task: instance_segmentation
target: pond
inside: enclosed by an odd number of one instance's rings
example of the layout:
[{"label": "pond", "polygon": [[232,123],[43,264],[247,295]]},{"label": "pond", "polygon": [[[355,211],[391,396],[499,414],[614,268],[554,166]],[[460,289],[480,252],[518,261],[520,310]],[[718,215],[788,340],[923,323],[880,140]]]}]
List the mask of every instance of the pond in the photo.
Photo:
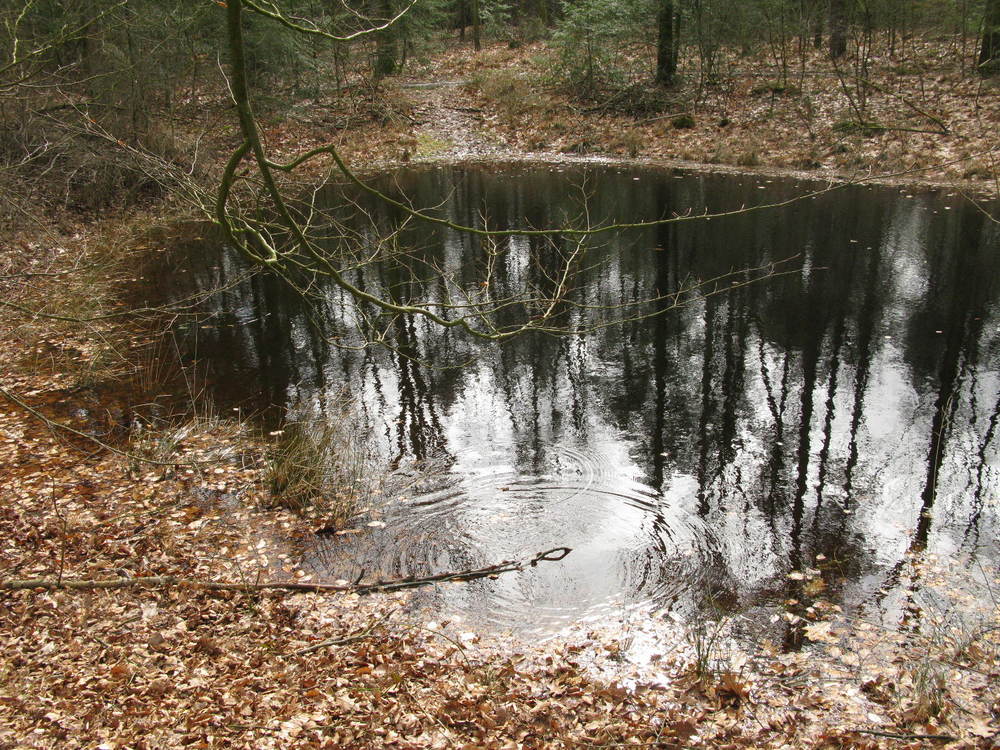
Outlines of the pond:
[{"label": "pond", "polygon": [[[295,420],[327,415],[369,441],[390,481],[371,485],[357,533],[317,538],[305,554],[318,579],[368,580],[470,569],[564,545],[574,550],[565,559],[499,577],[425,590],[419,604],[492,628],[542,634],[646,610],[682,619],[698,611],[746,611],[771,602],[821,595],[852,609],[894,618],[909,596],[902,571],[912,554],[929,551],[972,573],[997,562],[999,377],[998,227],[973,204],[954,194],[854,186],[759,211],[611,233],[591,241],[563,321],[586,329],[615,314],[626,321],[566,337],[531,333],[504,343],[485,342],[418,318],[390,318],[359,309],[331,284],[314,286],[310,305],[276,279],[259,275],[212,297],[209,322],[187,332],[190,350],[209,362],[218,398],[279,405]],[[456,221],[499,229],[552,226],[573,217],[631,222],[786,202],[819,186],[787,180],[599,165],[414,167],[384,179],[385,188]],[[448,229],[409,223],[389,244],[415,250],[417,260],[370,263],[350,270],[353,283],[401,302],[435,298],[447,284],[473,290],[482,280],[483,242]],[[499,298],[546,285],[545,247],[516,235],[502,244],[488,282]],[[354,229],[330,239],[354,234],[367,250],[403,216],[390,208],[331,189],[318,198]],[[168,282],[177,293],[231,284],[246,267],[235,255],[198,245]],[[389,344],[357,348],[358,321]],[[706,283],[697,294],[684,292],[676,308],[668,295]]]}]

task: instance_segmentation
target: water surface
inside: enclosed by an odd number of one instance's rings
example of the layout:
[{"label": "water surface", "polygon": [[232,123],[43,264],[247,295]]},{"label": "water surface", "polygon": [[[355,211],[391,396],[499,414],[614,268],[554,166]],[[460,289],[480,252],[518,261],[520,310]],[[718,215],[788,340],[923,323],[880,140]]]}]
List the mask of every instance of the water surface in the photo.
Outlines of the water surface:
[{"label": "water surface", "polygon": [[[496,579],[439,587],[422,595],[423,604],[491,626],[549,633],[571,623],[606,620],[627,611],[743,610],[779,598],[809,599],[793,571],[821,570],[822,594],[852,607],[891,614],[902,599],[900,573],[909,555],[928,550],[972,571],[997,561],[998,423],[998,228],[975,207],[952,195],[859,186],[763,211],[617,233],[594,240],[563,323],[585,328],[626,303],[640,319],[576,336],[527,335],[504,344],[486,343],[420,319],[390,318],[357,307],[330,284],[314,286],[310,305],[275,279],[260,276],[214,297],[211,323],[198,328],[197,352],[210,358],[221,397],[239,395],[279,405],[294,419],[343,418],[343,388],[348,389],[358,432],[372,436],[382,464],[396,479],[370,498],[358,534],[316,540],[305,559],[322,577],[351,579],[423,575],[525,558],[557,545],[574,548],[567,559]],[[783,201],[817,186],[759,178],[615,168],[614,167],[444,167],[400,172],[384,184],[458,222],[502,228],[551,225],[579,216],[584,195],[591,220],[635,221]],[[485,261],[482,242],[447,229],[410,225],[394,241],[417,255],[352,269],[351,282],[402,303],[442,298],[448,287],[432,269],[474,294]],[[558,250],[516,235],[491,273],[490,288],[498,297],[547,284],[546,263],[558,267]],[[177,288],[227,283],[244,268],[237,257],[201,250]],[[361,209],[339,208],[367,248],[402,218],[383,206],[360,200]],[[710,297],[690,297],[678,308],[641,302],[709,280]],[[784,273],[744,286],[740,269],[772,266]],[[356,348],[358,324],[389,345]],[[333,189],[320,200],[333,207],[345,199]],[[331,231],[330,248],[346,234]]]}]

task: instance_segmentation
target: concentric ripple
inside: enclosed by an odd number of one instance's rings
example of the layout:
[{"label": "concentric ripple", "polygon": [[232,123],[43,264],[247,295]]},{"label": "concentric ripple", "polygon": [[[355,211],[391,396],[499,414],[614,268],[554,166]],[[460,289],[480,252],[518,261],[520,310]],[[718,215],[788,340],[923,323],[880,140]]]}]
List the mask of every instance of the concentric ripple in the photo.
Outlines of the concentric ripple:
[{"label": "concentric ripple", "polygon": [[477,568],[509,560],[525,560],[546,549],[564,545],[574,550],[562,562],[544,563],[496,578],[439,586],[421,593],[419,601],[446,616],[456,615],[498,628],[547,633],[580,621],[597,620],[636,607],[667,607],[687,592],[697,590],[716,556],[711,534],[700,519],[674,505],[606,459],[563,446],[547,446],[536,452],[537,460],[519,470],[474,453],[459,454],[448,471],[424,478],[413,490],[392,495],[387,500],[379,526],[322,545],[311,560],[321,573],[367,580],[426,575]]}]

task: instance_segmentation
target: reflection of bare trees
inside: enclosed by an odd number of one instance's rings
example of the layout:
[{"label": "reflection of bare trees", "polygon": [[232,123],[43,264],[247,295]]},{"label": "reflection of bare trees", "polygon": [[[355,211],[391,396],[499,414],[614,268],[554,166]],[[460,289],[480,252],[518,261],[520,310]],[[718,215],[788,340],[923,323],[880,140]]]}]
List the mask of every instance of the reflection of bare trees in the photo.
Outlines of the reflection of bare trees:
[{"label": "reflection of bare trees", "polygon": [[[513,468],[526,474],[542,471],[547,448],[557,442],[588,449],[594,420],[613,425],[653,487],[665,495],[689,477],[691,506],[712,528],[760,551],[751,572],[761,577],[808,565],[820,551],[850,572],[866,566],[869,554],[859,534],[883,533],[874,525],[860,526],[855,515],[878,502],[887,462],[906,479],[898,510],[912,511],[915,549],[927,544],[934,504],[946,485],[956,512],[961,514],[967,538],[977,541],[985,491],[997,478],[990,472],[1000,407],[979,362],[995,355],[995,237],[971,208],[930,220],[914,203],[896,202],[890,193],[859,191],[833,201],[801,203],[778,212],[697,224],[665,225],[621,234],[592,249],[593,264],[578,275],[557,319],[585,323],[588,310],[653,298],[666,310],[674,293],[695,282],[800,253],[800,270],[762,284],[729,288],[676,312],[628,321],[619,328],[569,338],[529,334],[500,347],[480,344],[415,317],[371,315],[389,348],[354,351],[331,345],[351,313],[340,293],[318,286],[334,313],[311,321],[275,280],[261,279],[235,293],[227,305],[260,312],[252,325],[206,333],[201,345],[241,348],[276,381],[271,393],[284,393],[290,383],[321,390],[353,382],[370,421],[384,431],[394,464],[454,449],[446,438],[454,406],[474,392],[489,393],[481,419],[509,426]],[[453,192],[465,202],[440,208],[463,223],[489,216],[496,227],[525,215],[546,224],[571,210],[554,187],[567,178],[519,174],[516,181],[481,171],[436,170],[402,177],[402,188],[418,201]],[[400,242],[421,249],[406,262],[356,270],[352,283],[401,304],[446,294],[439,274],[422,275],[419,268],[446,269],[452,284],[473,282],[479,251],[474,241],[443,229],[412,227],[400,232]],[[594,216],[619,212],[631,201],[642,211],[682,211],[688,200],[705,200],[713,208],[745,202],[756,186],[721,177],[659,182],[653,190],[624,176],[597,174],[591,209]],[[520,256],[561,263],[557,247],[515,237],[508,259],[491,270],[490,284],[502,298],[528,286],[543,292],[553,281],[541,262],[518,262]],[[926,271],[926,280],[900,294],[899,259]],[[888,401],[901,389],[927,409],[913,418]],[[886,228],[899,217],[918,217],[891,239]],[[392,222],[390,209],[366,208],[368,220]],[[887,424],[898,432],[887,445],[873,436]],[[750,562],[729,560],[732,575],[749,574]],[[974,449],[959,450],[956,435]]]},{"label": "reflection of bare trees", "polygon": [[391,468],[397,468],[404,457],[410,456],[419,461],[424,461],[445,451],[445,440],[429,383],[429,375],[419,366],[420,354],[415,342],[414,319],[399,317],[396,323],[396,342],[395,353],[398,382],[399,412],[397,419],[397,449],[390,463]]},{"label": "reflection of bare trees", "polygon": [[851,420],[849,431],[850,439],[847,462],[844,472],[844,495],[843,504],[845,508],[849,507],[852,499],[854,474],[859,457],[859,438],[874,351],[874,338],[876,324],[880,316],[879,305],[882,279],[881,268],[881,252],[871,252],[868,259],[868,267],[865,276],[863,296],[859,313],[856,331],[856,349]]},{"label": "reflection of bare trees", "polygon": [[[764,510],[771,518],[776,539],[787,539],[788,564],[795,569],[807,564],[818,551],[855,570],[865,553],[852,540],[852,516],[844,513],[874,497],[881,467],[873,464],[867,402],[875,368],[884,354],[880,328],[910,312],[891,308],[895,301],[887,294],[886,251],[877,232],[885,206],[868,195],[858,225],[846,229],[845,235],[860,238],[846,251],[819,236],[807,240],[812,248],[800,283],[786,279],[740,292],[748,299],[706,300],[701,311],[701,330],[687,333],[703,337],[699,370],[689,375],[689,392],[701,405],[696,420],[698,507],[703,516],[715,517],[744,494],[749,459],[739,442],[739,432],[753,422],[756,400],[772,423],[772,440],[764,442],[765,455],[757,465]],[[963,374],[973,382],[981,369],[976,361],[983,323],[995,298],[992,289],[967,283],[969,279],[990,279],[992,273],[968,256],[947,273],[932,275],[931,288],[953,306],[942,315],[963,338],[954,338],[940,355],[923,500],[928,512],[942,465],[954,472],[965,459],[946,444],[950,428],[967,433],[976,423],[975,387],[966,386],[966,424],[952,427]],[[977,502],[989,480],[987,452],[997,421],[990,417],[974,464],[967,472],[970,529],[982,515]],[[942,245],[948,258],[964,253],[960,248],[985,247],[990,243],[975,228]],[[659,377],[653,436],[662,432],[663,377]],[[920,511],[913,532],[925,544],[931,516]],[[743,248],[754,260],[770,248],[750,242]],[[918,349],[933,347],[933,337],[924,329]],[[651,473],[661,482],[665,467],[654,460]],[[910,235],[906,252],[919,252],[919,238]],[[775,326],[772,307],[779,299],[781,322]],[[824,509],[824,493],[840,501]],[[795,409],[788,410],[790,394],[797,394]],[[657,343],[653,348],[660,358],[665,347]],[[917,373],[916,385],[923,390],[922,374]],[[766,310],[760,322],[753,319]]]},{"label": "reflection of bare trees", "polygon": [[713,384],[713,370],[715,359],[715,311],[717,307],[716,297],[706,301],[704,313],[704,352],[701,382],[701,413],[699,419],[698,433],[700,450],[697,475],[699,490],[699,501],[698,506],[699,514],[703,516],[708,513],[709,505],[707,496],[709,479],[708,466],[712,450],[710,431],[716,408]]},{"label": "reflection of bare trees", "polygon": [[[993,285],[989,259],[993,251],[988,242],[982,214],[977,211],[966,209],[958,214],[954,230],[960,252],[944,254],[939,250],[936,256],[938,271],[951,289],[951,294],[937,294],[925,300],[930,309],[916,320],[941,317],[945,341],[937,376],[937,388],[931,425],[925,482],[921,494],[921,506],[911,546],[915,550],[923,549],[927,544],[942,473],[947,467],[949,441],[958,428],[955,421],[960,418],[962,394],[967,386],[970,394],[969,413],[973,425],[977,419],[975,379],[983,331],[983,321],[987,314]],[[969,528],[978,526],[980,513],[974,510],[969,520]],[[982,471],[978,469],[975,473],[978,481],[974,497],[981,494]],[[988,443],[983,440],[983,454]]]},{"label": "reflection of bare trees", "polygon": [[987,428],[976,452],[975,474],[970,474],[969,484],[973,487],[972,513],[965,531],[964,538],[974,552],[979,543],[981,517],[984,507],[984,493],[986,485],[985,478],[988,462],[988,451],[992,444],[997,432],[997,426],[1000,421],[1000,391],[998,391],[997,398],[988,422]]}]

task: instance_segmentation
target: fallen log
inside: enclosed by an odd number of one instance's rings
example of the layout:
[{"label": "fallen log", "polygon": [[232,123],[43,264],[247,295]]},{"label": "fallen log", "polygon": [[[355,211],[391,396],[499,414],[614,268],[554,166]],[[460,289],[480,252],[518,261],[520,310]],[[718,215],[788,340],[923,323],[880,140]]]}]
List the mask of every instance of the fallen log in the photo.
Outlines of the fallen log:
[{"label": "fallen log", "polygon": [[410,577],[363,584],[359,583],[345,585],[317,583],[289,582],[237,583],[199,580],[173,576],[123,577],[97,580],[54,578],[16,579],[0,580],[0,591],[29,590],[109,590],[143,588],[149,589],[164,588],[189,588],[213,591],[287,591],[321,593],[351,592],[361,595],[388,592],[451,581],[468,581],[523,570],[540,562],[561,560],[573,550],[567,547],[556,547],[537,554],[533,559],[522,561],[508,560],[486,567],[444,573],[423,577]]}]

